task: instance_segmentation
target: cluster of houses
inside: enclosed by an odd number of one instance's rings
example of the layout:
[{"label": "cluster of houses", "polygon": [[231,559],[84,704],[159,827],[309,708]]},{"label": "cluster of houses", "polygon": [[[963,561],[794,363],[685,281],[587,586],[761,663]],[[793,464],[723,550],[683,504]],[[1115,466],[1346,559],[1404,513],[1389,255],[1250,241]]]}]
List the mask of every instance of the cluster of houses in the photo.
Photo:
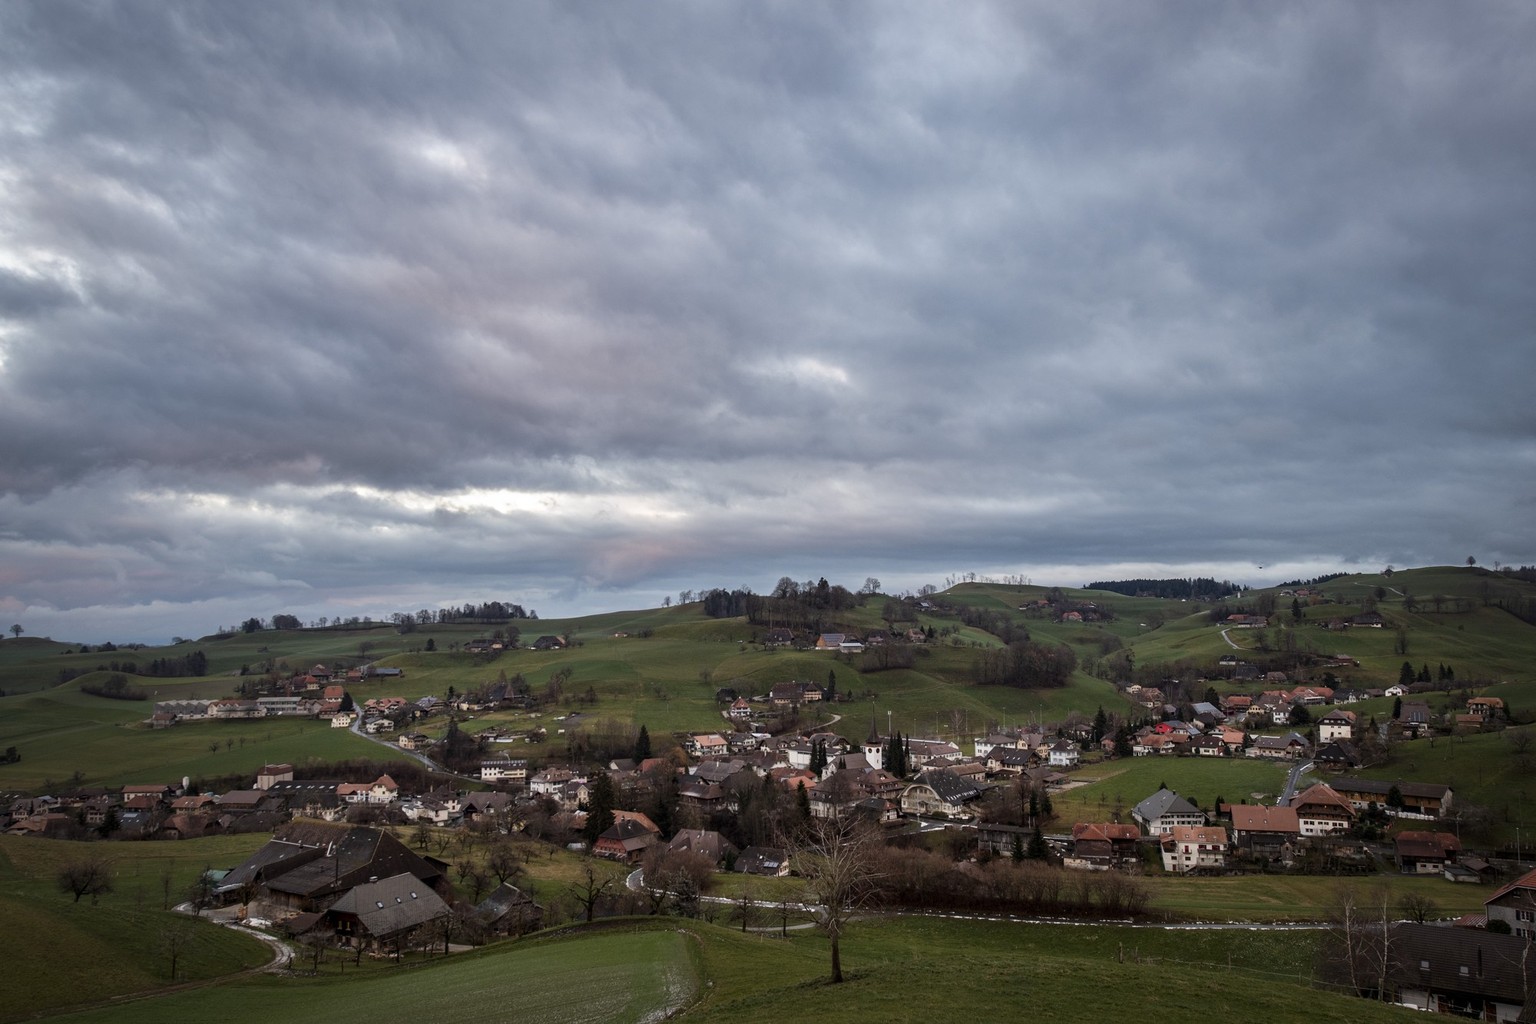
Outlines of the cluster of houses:
[{"label": "cluster of houses", "polygon": [[220,834],[271,831],[297,816],[336,823],[357,816],[365,810],[401,821],[425,820],[434,824],[459,823],[507,811],[513,797],[504,792],[462,794],[444,789],[416,795],[402,793],[400,786],[387,774],[366,782],[295,779],[292,764],[264,765],[250,788],[233,790],[220,794],[195,792],[185,778],[180,783],[81,788],[56,795],[15,800],[0,818],[6,834],[75,839],[90,831],[117,838],[184,839]]},{"label": "cluster of houses", "polygon": [[[1156,849],[1165,871],[1179,874],[1224,872],[1245,860],[1293,864],[1308,845],[1343,836],[1366,814],[1379,811],[1405,819],[1435,819],[1444,816],[1451,808],[1452,792],[1448,786],[1409,782],[1387,783],[1367,779],[1337,778],[1328,783],[1318,783],[1275,805],[1224,804],[1209,814],[1176,792],[1163,788],[1140,802],[1131,811],[1132,822],[1078,822],[1069,834],[1048,837],[1066,868],[1105,870],[1137,866]],[[1457,882],[1486,882],[1493,868],[1481,858],[1465,858],[1457,836],[1439,831],[1402,830],[1392,838],[1394,862],[1403,873],[1440,875]],[[1026,830],[1018,827],[984,823],[978,826],[982,848],[1004,855],[1019,844]]]},{"label": "cluster of houses", "polygon": [[[1192,703],[1188,721],[1170,717],[1137,730],[1131,745],[1134,756],[1177,755],[1208,757],[1249,757],[1291,761],[1308,759],[1327,769],[1346,770],[1363,764],[1359,744],[1369,726],[1358,713],[1335,703],[1336,695],[1330,687],[1305,685],[1287,689],[1265,690],[1256,694],[1228,694],[1214,704],[1206,701]],[[1453,712],[1442,721],[1423,700],[1403,700],[1397,717],[1376,724],[1376,736],[1411,739],[1430,734],[1438,724],[1448,724],[1462,732],[1483,729],[1503,716],[1504,702],[1498,697],[1471,697],[1462,712]],[[1133,686],[1126,691],[1134,701],[1161,714],[1174,715],[1178,710],[1165,704],[1158,688]],[[1275,735],[1256,732],[1293,725],[1299,707],[1306,708],[1317,733],[1315,743],[1297,730]],[[1380,691],[1384,696],[1400,696],[1406,691],[1400,686]],[[1103,742],[1105,754],[1113,755],[1115,739],[1108,736]]]},{"label": "cluster of houses", "polygon": [[[397,952],[404,947],[447,941],[455,897],[446,861],[410,849],[391,834],[374,828],[307,821],[290,824],[246,861],[227,871],[210,873],[209,886],[214,903],[239,904],[244,915],[276,923],[290,935],[363,950]],[[506,881],[472,909],[481,926],[493,935],[521,934],[542,925],[542,907]]]}]

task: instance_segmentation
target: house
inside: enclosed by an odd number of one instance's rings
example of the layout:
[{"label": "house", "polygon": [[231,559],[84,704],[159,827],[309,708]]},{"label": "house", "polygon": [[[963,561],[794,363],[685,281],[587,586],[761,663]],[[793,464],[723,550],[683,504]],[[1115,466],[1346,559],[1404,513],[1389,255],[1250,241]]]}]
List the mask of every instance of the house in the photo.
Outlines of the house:
[{"label": "house", "polygon": [[1171,790],[1161,788],[1158,792],[1140,802],[1132,811],[1132,817],[1146,835],[1159,835],[1169,833],[1174,827],[1199,827],[1206,823],[1206,815],[1186,799]]},{"label": "house", "polygon": [[906,750],[908,757],[908,763],[912,770],[916,771],[935,758],[961,758],[962,753],[958,746],[948,741],[923,739],[911,739],[906,741]]},{"label": "house", "polygon": [[719,832],[714,830],[680,829],[667,846],[669,852],[691,852],[701,855],[715,865],[716,869],[723,869],[727,861],[737,855],[737,848]]},{"label": "house", "polygon": [[713,733],[691,734],[684,743],[685,749],[692,755],[696,757],[716,757],[728,753],[728,744],[723,736]]},{"label": "house", "polygon": [[658,840],[658,833],[633,817],[620,818],[616,818],[614,824],[599,836],[592,847],[595,855],[636,865]]},{"label": "house", "polygon": [[399,949],[411,933],[424,927],[446,921],[450,914],[449,906],[432,888],[410,873],[401,873],[390,877],[358,884],[347,891],[323,913],[323,926],[334,931],[339,941],[346,946],[378,949],[388,947]]},{"label": "house", "polygon": [[1188,750],[1193,756],[1208,757],[1221,757],[1228,756],[1229,751],[1221,736],[1213,733],[1197,737],[1188,744]]},{"label": "house", "polygon": [[1473,697],[1467,701],[1467,713],[1488,720],[1503,716],[1505,707],[1503,699],[1496,697]]},{"label": "house", "polygon": [[1016,826],[990,822],[982,822],[977,825],[977,838],[979,850],[1001,856],[1012,856],[1016,851],[1022,853],[1032,837],[1034,830],[1021,826]]},{"label": "house", "polygon": [[[1453,795],[1451,788],[1442,784],[1402,781],[1393,782],[1346,777],[1341,777],[1331,781],[1330,785],[1340,794],[1347,798],[1356,811],[1365,810],[1372,802],[1394,816],[1431,819],[1445,817],[1452,807]],[[1394,789],[1398,794],[1395,800],[1392,795]]]},{"label": "house", "polygon": [[1357,717],[1355,713],[1344,709],[1334,709],[1317,720],[1318,736],[1320,744],[1338,740],[1354,740],[1357,726]]},{"label": "house", "polygon": [[346,804],[338,794],[339,780],[294,780],[274,783],[266,792],[269,796],[280,798],[290,813],[296,816],[333,821],[343,814]]},{"label": "house", "polygon": [[746,873],[769,877],[782,877],[788,875],[790,868],[790,860],[785,851],[775,848],[751,846],[739,854],[734,863],[734,870],[739,873]]},{"label": "house", "polygon": [[1308,741],[1298,733],[1292,732],[1282,736],[1258,736],[1247,750],[1247,757],[1264,758],[1275,760],[1298,760],[1304,757],[1310,748]]},{"label": "house", "polygon": [[1501,921],[1508,925],[1513,936],[1527,940],[1536,939],[1536,871],[1531,871],[1500,888],[1484,902],[1488,922]]},{"label": "house", "polygon": [[814,648],[819,651],[839,651],[846,639],[845,635],[840,633],[825,633],[819,635]]},{"label": "house", "polygon": [[1427,924],[1401,923],[1392,926],[1388,983],[1393,1000],[1407,1007],[1487,1021],[1511,1022],[1536,1020],[1531,994],[1536,992],[1536,957],[1531,956],[1529,938],[1491,933],[1477,928],[1445,927]]},{"label": "house", "polygon": [[753,710],[749,702],[743,697],[738,696],[730,705],[727,712],[728,717],[734,720],[745,720],[752,718]]},{"label": "house", "polygon": [[482,926],[491,933],[500,936],[519,936],[542,927],[543,908],[527,894],[509,882],[504,882],[484,900],[475,906],[475,913]]},{"label": "house", "polygon": [[1447,865],[1455,863],[1461,850],[1461,844],[1457,836],[1449,833],[1429,831],[1403,831],[1394,836],[1394,859],[1400,871],[1406,874],[1443,874]]},{"label": "house", "polygon": [[945,768],[920,772],[915,782],[902,791],[899,802],[903,813],[910,815],[964,815],[966,803],[980,796],[980,790],[973,784]]},{"label": "house", "polygon": [[1340,739],[1319,746],[1312,759],[1318,767],[1334,771],[1341,771],[1360,766],[1362,762],[1359,750],[1351,741]]},{"label": "house", "polygon": [[527,760],[502,758],[480,762],[479,775],[482,782],[521,785],[527,782]]},{"label": "house", "polygon": [[254,788],[261,790],[270,789],[273,783],[283,781],[292,781],[294,776],[294,768],[290,763],[264,765],[257,775]]},{"label": "house", "polygon": [[505,814],[512,808],[513,796],[505,792],[475,792],[463,794],[461,798],[461,812],[464,819],[469,822],[479,821]]},{"label": "house", "polygon": [[992,747],[986,757],[985,766],[990,773],[997,774],[1018,775],[1034,765],[1037,759],[1033,751],[1008,747]]},{"label": "house", "polygon": [[1299,819],[1295,808],[1289,807],[1238,804],[1229,807],[1233,832],[1233,841],[1239,850],[1254,857],[1265,857],[1288,861],[1301,835]]},{"label": "house", "polygon": [[680,805],[696,808],[706,816],[727,808],[728,795],[723,786],[692,776],[679,780],[677,794]]},{"label": "house", "polygon": [[1161,837],[1162,860],[1165,871],[1184,874],[1196,871],[1221,870],[1226,867],[1228,844],[1226,829],[1218,826],[1175,826]]},{"label": "house", "polygon": [[1080,761],[1080,752],[1077,745],[1067,740],[1063,739],[1051,746],[1047,762],[1053,767],[1061,767],[1065,768],[1076,767]]},{"label": "house", "polygon": [[535,640],[531,646],[533,650],[540,651],[563,650],[566,646],[566,642],[561,637],[550,635],[542,635]]},{"label": "house", "polygon": [[449,892],[445,863],[417,855],[387,831],[358,826],[354,827],[315,822],[295,823],[226,875],[215,890],[216,896],[231,897],[250,887],[263,908],[262,917],[281,918],[297,913],[321,911],[341,893],[370,880],[408,873],[426,887]]},{"label": "house", "polygon": [[1354,824],[1357,814],[1349,800],[1327,784],[1317,783],[1291,799],[1289,806],[1296,811],[1301,835],[1305,837],[1323,836],[1346,831]]},{"label": "house", "polygon": [[1104,870],[1135,866],[1139,861],[1140,830],[1134,825],[1109,823],[1076,823],[1072,831],[1072,853],[1063,860],[1063,866],[1083,870]]},{"label": "house", "polygon": [[375,805],[385,805],[394,801],[399,796],[399,786],[387,773],[372,782],[359,784],[343,783],[337,787],[338,796],[347,803]]},{"label": "house", "polygon": [[1420,701],[1405,701],[1401,707],[1397,722],[1404,732],[1415,738],[1430,733],[1433,727],[1433,714],[1428,704]]}]

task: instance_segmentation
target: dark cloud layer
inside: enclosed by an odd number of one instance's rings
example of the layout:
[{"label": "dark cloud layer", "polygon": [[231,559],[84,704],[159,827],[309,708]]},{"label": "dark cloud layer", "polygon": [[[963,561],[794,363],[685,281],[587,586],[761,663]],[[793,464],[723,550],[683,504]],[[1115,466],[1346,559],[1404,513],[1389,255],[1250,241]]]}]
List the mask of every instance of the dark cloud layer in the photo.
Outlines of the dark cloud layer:
[{"label": "dark cloud layer", "polygon": [[649,602],[686,585],[769,585],[783,573],[912,586],[964,569],[1073,583],[1116,572],[1294,576],[1353,562],[1533,561],[1526,523],[1536,501],[1536,421],[1525,393],[1536,376],[1532,12],[1523,4],[1198,6],[850,4],[833,9],[720,5],[78,4],[51,0],[0,7],[0,612],[37,633],[159,636],[286,609],[311,617],[502,595],[550,614]]}]

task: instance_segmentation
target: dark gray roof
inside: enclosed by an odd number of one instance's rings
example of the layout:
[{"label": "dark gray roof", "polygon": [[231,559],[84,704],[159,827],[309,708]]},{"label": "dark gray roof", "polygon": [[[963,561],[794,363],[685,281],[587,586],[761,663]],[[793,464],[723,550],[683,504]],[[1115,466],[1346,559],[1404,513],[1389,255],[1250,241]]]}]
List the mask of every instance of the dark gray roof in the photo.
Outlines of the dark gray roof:
[{"label": "dark gray roof", "polygon": [[980,790],[971,782],[947,769],[923,771],[917,778],[917,782],[928,785],[939,797],[948,803],[960,804],[980,796]]},{"label": "dark gray roof", "polygon": [[772,875],[778,874],[787,857],[782,849],[753,846],[743,851],[737,858],[734,865],[736,872]]},{"label": "dark gray roof", "polygon": [[1166,789],[1161,789],[1135,806],[1133,816],[1144,822],[1153,822],[1168,814],[1204,814],[1199,809],[1177,793]]},{"label": "dark gray roof", "polygon": [[354,915],[363,928],[375,938],[386,938],[447,915],[450,909],[433,889],[411,874],[403,873],[389,878],[356,886],[344,893],[329,910],[330,915]]},{"label": "dark gray roof", "polygon": [[1536,991],[1536,957],[1525,957],[1527,942],[1524,938],[1488,932],[1481,929],[1404,923],[1393,926],[1395,971],[1394,980],[1402,987],[1427,988],[1440,994],[1463,993],[1477,995],[1519,1005],[1526,1002],[1526,991]]}]

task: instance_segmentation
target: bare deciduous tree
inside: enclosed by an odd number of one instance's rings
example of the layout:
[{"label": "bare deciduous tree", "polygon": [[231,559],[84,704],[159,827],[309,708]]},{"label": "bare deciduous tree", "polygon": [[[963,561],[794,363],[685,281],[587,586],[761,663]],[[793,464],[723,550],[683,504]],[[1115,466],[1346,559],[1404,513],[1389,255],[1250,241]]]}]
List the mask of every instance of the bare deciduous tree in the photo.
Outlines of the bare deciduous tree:
[{"label": "bare deciduous tree", "polygon": [[79,902],[82,897],[88,895],[94,898],[111,892],[113,888],[113,873],[111,863],[100,856],[87,856],[66,862],[57,870],[56,879],[59,890],[73,894],[75,902]]},{"label": "bare deciduous tree", "polygon": [[576,902],[583,908],[586,923],[591,923],[594,918],[597,905],[606,897],[615,884],[615,879],[599,870],[596,864],[591,858],[586,858],[577,879],[566,890]]},{"label": "bare deciduous tree", "polygon": [[872,905],[878,893],[876,884],[878,877],[873,868],[873,856],[880,842],[874,827],[863,818],[841,818],[813,819],[806,824],[795,858],[799,872],[807,880],[809,899],[817,905],[815,916],[818,925],[829,939],[831,956],[831,982],[840,983],[844,980],[840,954],[840,940],[857,912]]}]

